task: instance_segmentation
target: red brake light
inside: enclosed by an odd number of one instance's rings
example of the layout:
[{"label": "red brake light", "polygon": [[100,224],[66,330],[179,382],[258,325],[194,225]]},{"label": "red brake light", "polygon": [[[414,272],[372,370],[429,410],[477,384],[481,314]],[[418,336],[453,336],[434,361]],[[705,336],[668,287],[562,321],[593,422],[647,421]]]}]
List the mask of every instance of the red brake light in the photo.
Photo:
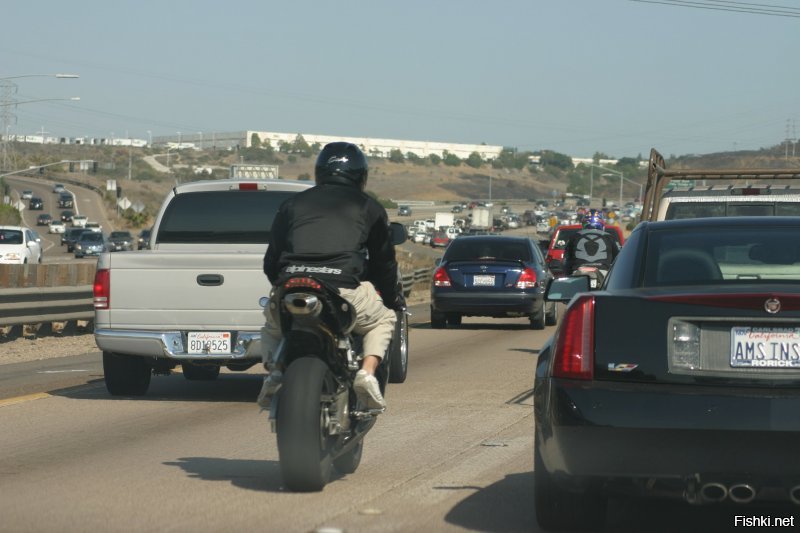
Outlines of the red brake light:
[{"label": "red brake light", "polygon": [[536,274],[529,266],[521,273],[519,278],[516,284],[516,288],[521,289],[533,288],[536,286],[537,278]]},{"label": "red brake light", "polygon": [[93,300],[95,309],[109,309],[110,305],[110,271],[107,269],[97,269],[93,286]]},{"label": "red brake light", "polygon": [[554,358],[553,377],[588,380],[593,379],[594,361],[594,296],[585,295],[578,298],[566,311],[559,329],[554,349]]},{"label": "red brake light", "polygon": [[447,272],[444,267],[438,267],[433,276],[433,283],[435,287],[448,287],[452,286],[451,280]]},{"label": "red brake light", "polygon": [[258,190],[258,184],[256,183],[240,183],[239,186],[239,190]]},{"label": "red brake light", "polygon": [[286,281],[284,285],[286,289],[301,287],[309,288],[319,290],[322,288],[320,283],[312,278],[304,277],[294,277]]}]

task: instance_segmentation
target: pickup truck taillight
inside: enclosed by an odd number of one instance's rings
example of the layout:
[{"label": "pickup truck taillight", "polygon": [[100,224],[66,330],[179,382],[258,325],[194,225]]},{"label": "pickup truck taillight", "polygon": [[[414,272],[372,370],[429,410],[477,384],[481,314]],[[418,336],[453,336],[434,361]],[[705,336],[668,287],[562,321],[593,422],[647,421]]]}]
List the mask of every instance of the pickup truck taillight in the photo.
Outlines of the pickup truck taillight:
[{"label": "pickup truck taillight", "polygon": [[98,269],[96,272],[93,288],[93,300],[95,309],[109,309],[110,305],[110,271],[107,269]]},{"label": "pickup truck taillight", "polygon": [[559,329],[554,349],[553,377],[589,380],[593,379],[594,361],[594,316],[595,298],[589,294],[578,298],[566,311]]}]

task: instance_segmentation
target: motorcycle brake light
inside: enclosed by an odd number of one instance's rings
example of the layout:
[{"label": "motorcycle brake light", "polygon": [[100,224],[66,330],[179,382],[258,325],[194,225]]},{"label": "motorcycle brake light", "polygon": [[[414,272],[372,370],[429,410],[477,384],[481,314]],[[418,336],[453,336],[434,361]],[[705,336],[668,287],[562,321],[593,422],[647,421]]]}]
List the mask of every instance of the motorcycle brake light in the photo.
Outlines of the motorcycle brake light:
[{"label": "motorcycle brake light", "polygon": [[293,288],[302,287],[320,290],[321,288],[321,284],[312,278],[304,277],[298,277],[294,278],[291,278],[284,283],[284,288],[288,289]]},{"label": "motorcycle brake light", "polygon": [[568,307],[562,320],[554,348],[554,357],[553,376],[559,378],[565,378],[587,380],[593,379],[594,361],[594,316],[595,298],[589,294],[580,297]]},{"label": "motorcycle brake light", "polygon": [[451,287],[452,283],[450,278],[445,268],[440,266],[435,272],[433,276],[433,283],[435,287]]}]

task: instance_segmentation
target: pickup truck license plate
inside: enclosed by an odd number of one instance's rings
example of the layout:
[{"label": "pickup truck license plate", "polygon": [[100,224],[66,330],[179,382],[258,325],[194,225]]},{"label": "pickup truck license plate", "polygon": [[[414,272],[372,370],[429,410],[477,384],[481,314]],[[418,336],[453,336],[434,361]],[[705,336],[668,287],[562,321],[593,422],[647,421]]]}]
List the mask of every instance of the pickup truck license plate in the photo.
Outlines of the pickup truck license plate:
[{"label": "pickup truck license plate", "polygon": [[188,332],[188,353],[196,355],[229,355],[231,352],[231,332]]},{"label": "pickup truck license plate", "polygon": [[731,346],[730,363],[731,367],[758,368],[800,368],[800,328],[740,327],[733,327],[731,331]]},{"label": "pickup truck license plate", "polygon": [[495,275],[473,275],[473,286],[495,286]]}]

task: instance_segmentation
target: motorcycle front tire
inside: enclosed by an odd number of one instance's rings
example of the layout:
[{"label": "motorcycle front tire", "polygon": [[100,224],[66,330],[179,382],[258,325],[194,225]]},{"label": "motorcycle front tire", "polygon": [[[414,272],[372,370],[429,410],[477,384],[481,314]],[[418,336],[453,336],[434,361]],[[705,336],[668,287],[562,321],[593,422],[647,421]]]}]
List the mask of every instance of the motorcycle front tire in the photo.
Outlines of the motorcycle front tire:
[{"label": "motorcycle front tire", "polygon": [[316,357],[301,357],[292,362],[284,374],[278,406],[276,428],[280,467],[284,483],[289,490],[297,492],[321,491],[330,479],[333,466],[331,452],[337,438],[328,434],[325,409],[328,407],[322,403],[322,396],[332,396],[336,389],[335,381],[327,365]]}]

